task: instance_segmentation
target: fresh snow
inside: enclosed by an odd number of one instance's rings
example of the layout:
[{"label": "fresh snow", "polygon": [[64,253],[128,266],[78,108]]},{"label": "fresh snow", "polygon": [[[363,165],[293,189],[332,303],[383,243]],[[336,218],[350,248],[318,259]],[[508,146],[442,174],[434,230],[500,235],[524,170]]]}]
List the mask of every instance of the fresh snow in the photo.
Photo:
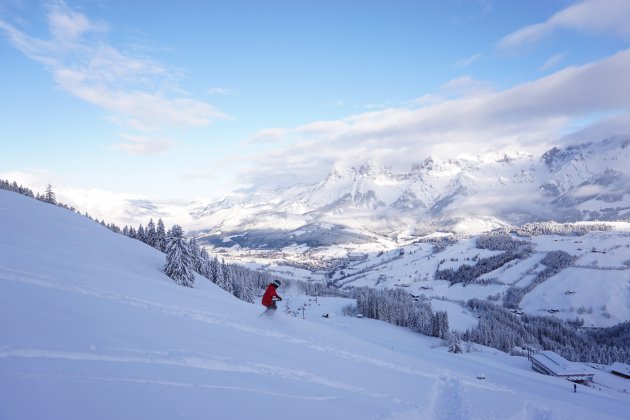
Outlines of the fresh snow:
[{"label": "fresh snow", "polygon": [[526,296],[521,303],[521,307],[529,313],[546,312],[551,309],[559,311],[554,315],[563,319],[588,318],[591,322],[585,326],[612,326],[630,319],[630,275],[627,271],[613,270],[581,269],[569,267],[536,287],[534,291]]},{"label": "fresh snow", "polygon": [[[317,303],[290,290],[279,289],[287,298],[273,317],[259,316],[263,307],[238,300],[199,276],[193,289],[180,287],[162,273],[165,255],[139,242],[114,233],[90,220],[63,209],[5,191],[0,191],[0,388],[0,419],[254,419],[625,419],[630,405],[629,394],[580,386],[573,394],[571,382],[534,373],[525,359],[478,346],[472,353],[450,354],[438,340],[378,321],[342,316],[342,308],[352,301],[336,298],[318,298]],[[296,308],[307,308],[294,318],[285,313],[287,303]]]}]

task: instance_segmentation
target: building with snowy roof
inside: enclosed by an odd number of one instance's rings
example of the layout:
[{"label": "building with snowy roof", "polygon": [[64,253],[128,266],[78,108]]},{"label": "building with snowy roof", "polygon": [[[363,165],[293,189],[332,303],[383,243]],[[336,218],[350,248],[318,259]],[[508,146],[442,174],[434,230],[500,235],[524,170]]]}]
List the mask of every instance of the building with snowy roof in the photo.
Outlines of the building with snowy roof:
[{"label": "building with snowy roof", "polygon": [[630,365],[623,363],[619,362],[615,362],[610,366],[611,372],[611,373],[616,375],[628,379],[630,379]]},{"label": "building with snowy roof", "polygon": [[562,377],[570,381],[580,383],[593,381],[594,373],[583,364],[569,361],[565,359],[561,356],[551,351],[543,351],[530,355],[530,360],[532,364],[532,368],[536,371],[548,375]]}]

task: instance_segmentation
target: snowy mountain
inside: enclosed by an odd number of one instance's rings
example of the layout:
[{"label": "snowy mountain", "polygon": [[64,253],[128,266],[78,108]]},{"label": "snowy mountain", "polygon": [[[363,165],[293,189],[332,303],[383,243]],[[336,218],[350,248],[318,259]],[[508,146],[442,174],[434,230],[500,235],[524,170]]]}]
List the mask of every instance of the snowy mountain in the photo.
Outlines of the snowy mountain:
[{"label": "snowy mountain", "polygon": [[[290,229],[297,224],[327,223],[391,237],[405,229],[448,230],[465,233],[475,233],[508,224],[520,224],[535,221],[623,220],[630,216],[630,175],[626,163],[630,158],[630,140],[617,138],[563,149],[554,148],[538,158],[526,153],[501,154],[464,159],[435,160],[430,158],[416,165],[409,171],[397,171],[371,163],[350,167],[337,164],[319,184],[272,191],[258,191],[241,203],[217,203],[196,214],[201,218],[207,218],[208,226],[225,231],[240,231],[269,228]],[[224,208],[231,210],[231,218],[222,216]],[[234,213],[244,215],[241,219],[235,218]]]},{"label": "snowy mountain", "polygon": [[326,243],[332,238],[339,243],[339,234],[350,235],[343,239],[359,243],[373,240],[375,236],[394,239],[403,234],[417,234],[421,236],[438,230],[462,233],[480,233],[494,228],[537,221],[625,220],[630,217],[630,173],[626,163],[630,160],[630,138],[613,138],[564,148],[553,148],[539,157],[523,152],[503,152],[492,155],[447,159],[427,158],[407,169],[385,167],[377,162],[366,162],[358,164],[337,163],[321,182],[309,185],[297,184],[287,188],[262,188],[247,194],[236,195],[217,201],[200,200],[189,203],[158,203],[136,197],[113,197],[101,192],[58,191],[60,200],[100,218],[120,225],[146,223],[149,217],[161,217],[170,224],[179,223],[188,231],[212,234],[219,242],[232,235],[240,235],[237,244],[247,247],[261,247],[260,234],[272,235],[274,246],[295,242],[296,237],[309,232],[303,239],[318,239]]},{"label": "snowy mountain", "polygon": [[[526,358],[510,356],[478,345],[471,353],[451,354],[437,340],[377,321],[343,316],[341,308],[353,302],[337,298],[320,298],[318,303],[307,303],[304,319],[287,316],[281,308],[273,317],[259,317],[262,307],[240,301],[199,276],[193,289],[178,286],[163,274],[164,255],[140,242],[121,236],[75,213],[10,192],[0,191],[0,388],[0,418],[5,419],[206,419],[271,419],[284,418],[317,419],[619,419],[627,417],[628,395],[600,385],[592,387],[579,386],[576,394],[568,381],[535,373]],[[281,289],[285,304],[306,304],[307,297]],[[600,383],[610,386],[615,376],[590,368]]]}]

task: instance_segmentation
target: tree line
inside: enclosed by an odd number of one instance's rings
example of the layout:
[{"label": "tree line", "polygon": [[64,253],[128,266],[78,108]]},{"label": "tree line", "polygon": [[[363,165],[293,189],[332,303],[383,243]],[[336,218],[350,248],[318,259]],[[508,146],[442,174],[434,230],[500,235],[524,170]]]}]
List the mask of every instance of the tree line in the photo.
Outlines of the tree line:
[{"label": "tree line", "polygon": [[66,205],[57,201],[52,185],[48,184],[44,193],[43,194],[35,193],[29,188],[19,185],[15,181],[11,182],[7,180],[0,179],[0,189],[13,192],[44,202],[62,207],[74,212],[77,210],[72,207]]},{"label": "tree line", "polygon": [[447,311],[433,311],[429,300],[423,297],[415,299],[406,291],[401,289],[376,289],[368,287],[352,288],[347,296],[356,300],[356,306],[347,307],[344,312],[349,315],[355,315],[360,314],[368,318],[380,320],[399,326],[407,327],[419,333],[444,339],[449,338],[450,332]]},{"label": "tree line", "polygon": [[466,306],[478,315],[479,321],[477,327],[468,330],[461,336],[464,340],[495,348],[505,352],[509,352],[516,347],[528,346],[553,351],[572,361],[589,362],[607,364],[617,361],[626,363],[630,363],[630,322],[626,322],[610,328],[604,328],[595,330],[581,329],[553,317],[529,315],[525,314],[518,316],[514,314],[509,310],[488,302],[477,299],[470,299]]}]

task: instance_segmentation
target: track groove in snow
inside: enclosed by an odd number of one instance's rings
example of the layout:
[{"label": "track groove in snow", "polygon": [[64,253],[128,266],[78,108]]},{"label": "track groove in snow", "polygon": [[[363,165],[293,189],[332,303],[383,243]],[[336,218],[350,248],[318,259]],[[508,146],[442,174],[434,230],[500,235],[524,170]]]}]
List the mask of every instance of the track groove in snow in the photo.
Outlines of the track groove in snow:
[{"label": "track groove in snow", "polygon": [[127,355],[123,356],[75,352],[67,352],[36,349],[0,349],[0,358],[33,358],[56,359],[76,361],[91,361],[121,363],[141,363],[163,365],[169,365],[223,372],[254,374],[266,376],[275,375],[289,379],[309,382],[337,389],[355,392],[364,392],[363,389],[301,370],[291,370],[279,366],[257,363],[228,363],[225,359],[209,356],[204,357],[196,356],[183,356],[166,358],[148,351],[144,357]]},{"label": "track groove in snow", "polygon": [[[66,292],[75,293],[98,298],[111,299],[128,305],[145,309],[157,310],[169,315],[184,317],[209,324],[225,326],[241,331],[284,341],[288,343],[302,345],[318,351],[332,354],[339,357],[359,363],[363,363],[385,369],[431,379],[437,378],[436,374],[424,372],[407,366],[402,366],[380,359],[322,344],[269,329],[257,328],[247,324],[233,322],[227,318],[215,316],[207,312],[153,302],[91,288],[63,285],[48,277],[25,275],[6,276],[0,273],[0,279],[22,282],[43,287],[52,288]],[[502,388],[495,387],[489,384],[466,380],[466,384],[470,386],[502,392],[510,392]]]}]

